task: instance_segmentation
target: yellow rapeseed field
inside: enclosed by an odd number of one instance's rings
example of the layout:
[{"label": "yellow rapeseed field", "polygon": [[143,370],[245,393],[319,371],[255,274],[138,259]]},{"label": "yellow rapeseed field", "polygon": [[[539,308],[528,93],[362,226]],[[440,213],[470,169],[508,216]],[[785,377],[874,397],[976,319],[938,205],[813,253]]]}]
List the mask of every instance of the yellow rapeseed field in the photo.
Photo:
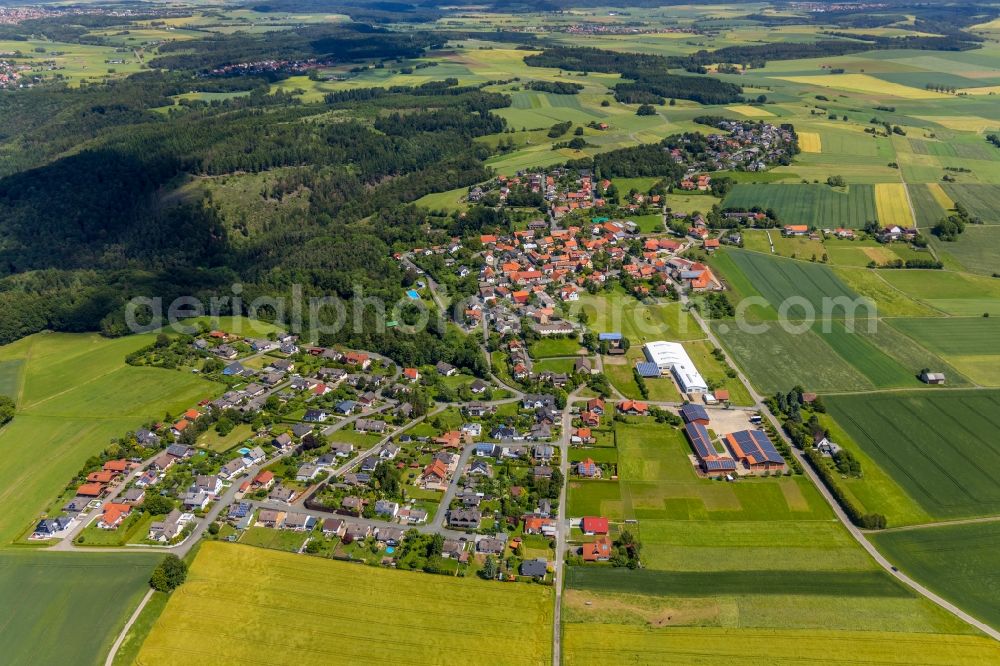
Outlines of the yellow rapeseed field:
[{"label": "yellow rapeseed field", "polygon": [[205,542],[192,565],[186,583],[175,592],[141,648],[136,662],[149,665],[245,664],[249,663],[288,664],[297,666],[364,663],[511,664],[551,664],[553,605],[551,588],[530,584],[508,584],[371,567],[229,543]]},{"label": "yellow rapeseed field", "polygon": [[802,151],[808,153],[822,153],[822,142],[820,134],[816,132],[807,132],[803,131],[798,133],[798,139],[799,145]]},{"label": "yellow rapeseed field", "polygon": [[911,227],[914,223],[913,217],[904,185],[900,183],[880,183],[875,185],[876,208],[880,224],[884,227],[889,227],[895,225],[902,227]]}]

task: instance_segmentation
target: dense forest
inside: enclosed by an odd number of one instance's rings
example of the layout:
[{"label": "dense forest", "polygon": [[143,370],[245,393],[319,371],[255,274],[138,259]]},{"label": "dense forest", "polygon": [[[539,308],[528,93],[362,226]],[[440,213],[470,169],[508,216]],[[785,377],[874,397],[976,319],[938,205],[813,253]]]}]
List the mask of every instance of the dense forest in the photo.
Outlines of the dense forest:
[{"label": "dense forest", "polygon": [[[489,111],[510,105],[509,97],[447,80],[417,87],[330,95],[323,103],[305,105],[289,95],[267,95],[263,78],[201,78],[199,88],[212,91],[244,90],[250,94],[217,102],[174,107],[166,114],[153,110],[173,103],[171,97],[191,89],[191,74],[152,72],[78,90],[46,86],[0,97],[0,110],[6,121],[0,137],[6,151],[0,181],[0,276],[0,343],[47,328],[70,331],[99,329],[111,335],[124,333],[123,304],[131,296],[155,294],[168,301],[178,296],[226,294],[233,282],[242,284],[245,303],[260,295],[288,296],[296,283],[308,296],[331,295],[347,299],[359,293],[395,302],[416,279],[391,258],[392,250],[437,238],[442,243],[457,226],[453,218],[436,219],[404,205],[424,194],[480,183],[490,175],[483,165],[491,150],[472,139],[505,130],[504,120]],[[279,167],[284,175],[272,184],[270,196],[306,191],[308,205],[271,222],[248,237],[234,238],[232,224],[210,197],[175,195],[175,188],[187,179],[270,172]],[[446,358],[457,365],[482,372],[478,349],[454,338],[436,323],[414,336],[377,328],[368,310],[358,315],[367,325],[348,325],[326,340],[382,351],[410,365]]]},{"label": "dense forest", "polygon": [[615,98],[624,103],[663,103],[669,98],[690,100],[705,104],[720,104],[742,100],[742,92],[739,86],[709,77],[670,74],[665,71],[670,65],[669,59],[661,56],[616,52],[584,47],[554,47],[537,54],[526,56],[525,61],[529,66],[558,68],[566,70],[587,72],[618,73],[625,79],[632,79],[615,85]]}]

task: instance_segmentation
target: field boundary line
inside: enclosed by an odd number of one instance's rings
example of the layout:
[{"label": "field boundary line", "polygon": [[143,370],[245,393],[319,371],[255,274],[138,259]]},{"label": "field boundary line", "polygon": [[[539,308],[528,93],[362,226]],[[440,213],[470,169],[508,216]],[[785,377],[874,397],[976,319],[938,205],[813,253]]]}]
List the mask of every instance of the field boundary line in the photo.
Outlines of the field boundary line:
[{"label": "field boundary line", "polygon": [[921,530],[975,524],[1000,522],[1000,515],[939,521],[910,525],[906,525],[893,528],[887,528],[880,530],[860,530],[866,534],[875,534]]}]

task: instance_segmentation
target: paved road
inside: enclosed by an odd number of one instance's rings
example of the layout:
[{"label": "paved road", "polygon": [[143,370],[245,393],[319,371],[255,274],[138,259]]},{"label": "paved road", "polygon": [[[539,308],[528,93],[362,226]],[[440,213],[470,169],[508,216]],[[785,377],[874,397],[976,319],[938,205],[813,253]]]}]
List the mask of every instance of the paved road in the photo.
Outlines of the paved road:
[{"label": "paved road", "polygon": [[560,469],[563,479],[559,497],[559,514],[557,522],[556,543],[556,551],[554,565],[554,586],[555,592],[552,654],[553,658],[553,666],[561,666],[561,604],[564,580],[565,560],[569,527],[569,519],[567,503],[567,488],[569,480],[569,458],[573,403],[579,400],[579,388],[567,397],[567,403],[562,415],[561,436],[558,444],[560,451]]},{"label": "paved road", "polygon": [[465,466],[468,463],[476,444],[470,444],[465,446],[460,456],[457,467],[447,488],[439,504],[438,509],[430,526],[433,531],[443,530],[447,511],[458,490]]}]

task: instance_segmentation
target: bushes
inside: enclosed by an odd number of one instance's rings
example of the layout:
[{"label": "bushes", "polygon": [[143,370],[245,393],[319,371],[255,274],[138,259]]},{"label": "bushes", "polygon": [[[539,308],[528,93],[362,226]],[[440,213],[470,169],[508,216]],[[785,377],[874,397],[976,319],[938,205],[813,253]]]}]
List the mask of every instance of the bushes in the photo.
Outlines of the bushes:
[{"label": "bushes", "polygon": [[14,418],[16,406],[13,400],[9,397],[5,395],[0,395],[0,426],[4,425]]},{"label": "bushes", "polygon": [[884,529],[887,525],[885,515],[877,513],[864,513],[847,496],[837,483],[830,469],[825,463],[820,453],[812,448],[805,450],[804,454],[811,467],[816,471],[825,485],[853,524],[864,529]]}]

